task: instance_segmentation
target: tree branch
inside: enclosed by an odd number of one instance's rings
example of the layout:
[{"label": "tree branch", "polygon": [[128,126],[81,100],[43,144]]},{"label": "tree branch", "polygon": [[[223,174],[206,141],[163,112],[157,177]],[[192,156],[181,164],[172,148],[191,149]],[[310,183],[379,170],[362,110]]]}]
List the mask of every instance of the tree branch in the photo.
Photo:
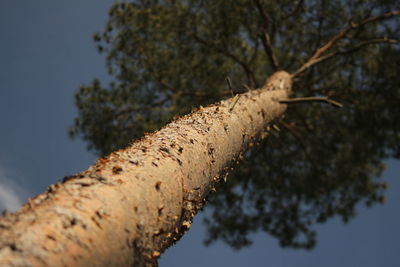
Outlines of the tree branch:
[{"label": "tree branch", "polygon": [[340,50],[338,51],[333,52],[326,55],[318,58],[315,62],[315,64],[318,63],[322,62],[333,57],[337,55],[343,55],[352,53],[357,51],[364,47],[372,44],[385,43],[393,44],[397,44],[400,42],[397,40],[393,39],[389,39],[385,37],[386,38],[374,39],[368,40],[360,43],[349,49],[341,51]]},{"label": "tree branch", "polygon": [[400,10],[394,11],[385,13],[379,16],[370,17],[364,20],[359,23],[350,23],[350,25],[338,33],[327,42],[317,49],[313,55],[309,59],[306,63],[293,73],[293,76],[295,76],[309,68],[314,65],[320,62],[321,55],[331,48],[336,42],[344,38],[349,32],[353,30],[361,27],[367,24],[387,19],[396,16],[400,15]]},{"label": "tree branch", "polygon": [[225,55],[230,58],[241,66],[245,72],[248,77],[250,85],[253,86],[256,84],[256,80],[255,76],[253,72],[250,68],[247,63],[240,59],[235,55],[231,53],[226,49],[222,49],[218,47],[214,44],[205,40],[197,35],[198,34],[193,33],[192,35],[195,40],[207,46],[211,46],[212,47],[218,52]]},{"label": "tree branch", "polygon": [[268,32],[269,32],[269,18],[267,14],[263,8],[261,2],[258,0],[254,0],[254,2],[256,6],[259,13],[263,20],[263,34],[260,36],[263,43],[264,48],[265,52],[268,57],[272,67],[274,71],[278,70],[279,66],[279,65],[278,61],[273,52],[271,44],[270,36]]},{"label": "tree branch", "polygon": [[65,177],[62,182],[49,186],[48,191],[33,198],[13,214],[5,214],[0,219],[0,266],[155,266],[160,254],[179,239],[191,225],[194,216],[203,206],[207,197],[229,171],[239,155],[243,155],[265,132],[265,126],[282,116],[287,108],[272,99],[288,97],[291,91],[292,82],[290,73],[281,71],[272,75],[267,82],[272,88],[279,88],[282,82],[285,89],[250,91],[237,103],[232,113],[227,110],[232,98],[219,102],[177,119],[155,132],[136,140],[128,146],[100,159],[86,170],[74,175]]},{"label": "tree branch", "polygon": [[265,30],[261,38],[262,39],[264,48],[271,63],[271,65],[274,71],[277,71],[279,68],[279,64],[277,59],[274,53],[273,52],[271,43],[270,36]]}]

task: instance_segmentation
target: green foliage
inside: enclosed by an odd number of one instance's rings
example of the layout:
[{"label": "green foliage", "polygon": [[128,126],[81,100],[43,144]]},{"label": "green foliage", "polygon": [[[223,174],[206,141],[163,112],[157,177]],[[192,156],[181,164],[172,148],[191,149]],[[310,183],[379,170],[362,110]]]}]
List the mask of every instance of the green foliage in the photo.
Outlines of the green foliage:
[{"label": "green foliage", "polygon": [[[230,76],[236,91],[243,91],[243,84],[253,87],[259,86],[275,70],[263,47],[262,36],[264,29],[270,33],[272,49],[282,69],[294,72],[310,57],[315,50],[350,23],[400,8],[398,1],[341,1],[337,0],[273,1],[260,1],[268,17],[267,23],[260,14],[255,1],[191,0],[138,0],[130,2],[118,2],[111,7],[109,20],[103,33],[94,34],[99,51],[107,55],[107,67],[116,80],[105,87],[97,80],[80,88],[76,95],[76,103],[79,113],[71,130],[71,136],[81,136],[88,141],[90,148],[103,155],[126,145],[146,132],[155,130],[175,116],[189,112],[192,107],[212,103],[230,94],[224,78]],[[260,230],[277,237],[282,246],[310,248],[314,246],[316,234],[313,230],[314,223],[320,223],[339,215],[345,222],[355,215],[358,202],[369,206],[383,202],[386,185],[378,178],[384,168],[383,160],[389,157],[400,157],[400,68],[399,46],[383,44],[373,44],[332,58],[313,67],[296,78],[294,96],[314,96],[327,95],[345,105],[341,110],[321,104],[292,104],[280,125],[281,131],[263,141],[260,145],[249,150],[235,172],[211,199],[206,221],[210,231],[208,243],[220,238],[236,248],[250,244],[249,234]],[[363,41],[385,37],[399,39],[399,19],[395,18],[364,26],[351,32],[333,47],[333,51],[347,51]]]}]

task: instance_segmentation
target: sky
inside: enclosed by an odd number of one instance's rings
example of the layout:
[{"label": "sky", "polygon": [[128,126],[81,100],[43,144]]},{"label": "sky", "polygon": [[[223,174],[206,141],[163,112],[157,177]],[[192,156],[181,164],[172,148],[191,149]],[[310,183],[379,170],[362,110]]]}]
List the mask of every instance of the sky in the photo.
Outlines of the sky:
[{"label": "sky", "polygon": [[[107,79],[104,57],[97,53],[92,37],[93,32],[101,31],[107,19],[107,12],[113,0],[97,1],[93,0],[77,1],[43,0],[37,1],[15,0],[0,2],[0,209],[16,210],[30,196],[43,192],[48,185],[56,182],[65,176],[84,170],[95,161],[96,156],[86,149],[86,144],[79,139],[71,140],[67,133],[68,127],[72,125],[76,112],[73,95],[80,84],[89,83],[93,78]],[[192,227],[176,245],[169,249],[161,258],[159,263],[161,267],[166,267],[195,266],[262,266],[283,267],[298,266],[385,267],[396,267],[400,262],[399,246],[400,242],[400,213],[398,208],[400,201],[400,161],[389,160],[383,177],[389,184],[386,204],[371,208],[359,207],[357,217],[345,225],[340,220],[334,219],[323,225],[318,226],[318,244],[314,250],[309,251],[279,248],[278,241],[263,233],[255,234],[253,246],[237,251],[220,242],[205,248],[202,243],[206,233],[202,223],[202,214],[197,216]]]}]

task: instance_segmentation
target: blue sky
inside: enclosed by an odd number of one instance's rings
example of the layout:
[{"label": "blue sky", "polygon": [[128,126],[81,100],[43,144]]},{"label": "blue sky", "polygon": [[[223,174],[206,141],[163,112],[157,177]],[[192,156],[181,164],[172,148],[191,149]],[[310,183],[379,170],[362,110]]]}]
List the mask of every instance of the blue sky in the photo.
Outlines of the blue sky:
[{"label": "blue sky", "polygon": [[[95,156],[86,150],[86,144],[79,140],[69,140],[66,129],[71,125],[76,112],[73,102],[73,94],[80,84],[87,83],[95,78],[107,79],[104,59],[97,52],[91,37],[94,32],[102,29],[107,17],[107,11],[113,1],[109,0],[98,1],[90,0],[80,1],[74,0],[66,1],[52,0],[30,1],[29,0],[0,1],[0,130],[0,208],[16,209],[27,197],[44,191],[46,187],[67,175],[82,171],[95,161]],[[387,203],[382,206],[376,206],[371,209],[360,207],[358,217],[345,226],[338,220],[334,220],[324,225],[318,226],[318,243],[316,249],[307,251],[280,248],[276,240],[264,234],[254,234],[255,245],[237,252],[220,242],[206,248],[202,244],[205,234],[201,221],[201,215],[196,218],[192,228],[177,245],[169,249],[160,259],[160,266],[191,266],[298,266],[361,266],[365,267],[380,266],[398,266],[400,259],[398,251],[400,242],[400,215],[398,208],[400,201],[400,184],[398,177],[400,166],[399,161],[388,161],[384,178],[390,185],[387,195]]]}]

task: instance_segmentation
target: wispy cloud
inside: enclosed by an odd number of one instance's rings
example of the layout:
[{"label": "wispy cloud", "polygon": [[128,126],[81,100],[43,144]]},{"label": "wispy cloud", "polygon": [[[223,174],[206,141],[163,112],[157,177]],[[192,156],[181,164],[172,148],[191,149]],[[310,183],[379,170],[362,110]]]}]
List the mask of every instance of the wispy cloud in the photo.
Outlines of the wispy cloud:
[{"label": "wispy cloud", "polygon": [[27,192],[15,183],[16,174],[7,169],[3,166],[0,165],[0,212],[5,209],[9,211],[14,211],[18,209],[21,205],[25,199]]}]

